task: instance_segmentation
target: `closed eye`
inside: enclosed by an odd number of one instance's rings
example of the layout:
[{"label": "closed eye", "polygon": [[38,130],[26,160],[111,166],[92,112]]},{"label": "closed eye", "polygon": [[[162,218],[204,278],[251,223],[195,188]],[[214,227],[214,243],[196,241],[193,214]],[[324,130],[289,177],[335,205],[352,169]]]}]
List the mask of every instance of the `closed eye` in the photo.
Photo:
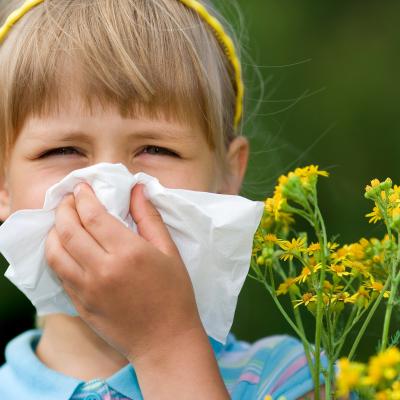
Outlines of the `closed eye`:
[{"label": "closed eye", "polygon": [[46,151],[39,156],[39,158],[44,158],[50,156],[69,155],[78,154],[76,155],[81,155],[82,153],[75,148],[70,146],[66,147],[62,147],[51,149],[47,151]]},{"label": "closed eye", "polygon": [[139,152],[139,156],[141,154],[160,155],[165,156],[180,157],[177,153],[173,151],[163,147],[151,145],[149,145],[142,148],[143,149]]},{"label": "closed eye", "polygon": [[[74,147],[70,146],[65,147],[61,147],[48,150],[41,154],[38,158],[45,158],[51,156],[56,156],[79,155],[83,155],[80,151]],[[149,145],[142,148],[138,154],[138,155],[142,154],[157,155],[177,157],[181,157],[177,153],[164,147],[151,145]]]}]

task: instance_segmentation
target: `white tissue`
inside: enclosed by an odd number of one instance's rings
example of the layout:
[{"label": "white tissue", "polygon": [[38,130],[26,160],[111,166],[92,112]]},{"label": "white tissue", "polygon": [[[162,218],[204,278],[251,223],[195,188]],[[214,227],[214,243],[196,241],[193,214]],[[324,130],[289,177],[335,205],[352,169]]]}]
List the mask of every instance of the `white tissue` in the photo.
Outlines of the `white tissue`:
[{"label": "white tissue", "polygon": [[207,334],[224,344],[232,324],[238,296],[249,270],[253,236],[262,216],[263,203],[251,201],[239,196],[166,188],[161,185],[157,179],[144,173],[131,174],[123,164],[101,163],[72,172],[47,190],[43,208],[22,210],[13,213],[0,227],[0,250],[10,264],[4,275],[25,294],[36,308],[39,315],[55,313],[77,314],[72,302],[64,290],[58,278],[47,264],[44,249],[48,233],[54,224],[55,210],[64,196],[72,191],[78,183],[83,181],[89,183],[100,201],[110,213],[135,232],[136,228],[129,211],[131,189],[138,183],[144,184],[147,196],[160,213],[165,224],[180,253],[191,279],[201,320]]}]

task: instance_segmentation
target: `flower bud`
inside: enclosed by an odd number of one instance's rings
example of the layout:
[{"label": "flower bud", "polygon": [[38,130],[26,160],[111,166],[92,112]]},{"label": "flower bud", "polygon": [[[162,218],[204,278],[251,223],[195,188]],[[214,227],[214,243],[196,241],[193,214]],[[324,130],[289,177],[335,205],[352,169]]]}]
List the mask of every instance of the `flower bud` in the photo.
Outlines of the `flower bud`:
[{"label": "flower bud", "polygon": [[265,260],[264,257],[260,256],[259,256],[256,261],[258,265],[263,265],[265,264]]},{"label": "flower bud", "polygon": [[306,307],[310,313],[311,312],[315,317],[317,309],[317,304],[314,302],[310,302]]},{"label": "flower bud", "polygon": [[262,257],[267,258],[269,258],[273,256],[274,252],[273,248],[272,248],[268,246],[269,247],[264,247],[262,251]]},{"label": "flower bud", "polygon": [[397,208],[393,209],[392,214],[391,228],[395,230],[400,231],[400,207],[395,207]]},{"label": "flower bud", "polygon": [[381,182],[377,179],[373,179],[371,182],[371,186],[367,185],[365,189],[365,193],[364,196],[368,199],[374,199],[381,194],[382,191],[386,191],[390,189],[392,186],[392,181],[389,177],[383,182]]},{"label": "flower bud", "polygon": [[290,200],[292,200],[298,203],[302,202],[304,198],[304,196],[302,192],[302,186],[301,181],[299,177],[293,174],[289,174],[289,177],[287,181],[282,187],[282,192],[283,196]]},{"label": "flower bud", "polygon": [[295,296],[299,296],[300,294],[300,290],[298,286],[294,284],[290,286],[289,289],[288,289],[291,294]]},{"label": "flower bud", "polygon": [[362,308],[367,306],[368,304],[368,300],[367,298],[363,296],[359,296],[355,302],[355,304],[358,308]]},{"label": "flower bud", "polygon": [[337,313],[341,313],[343,311],[344,307],[344,302],[340,301],[336,301],[332,306],[333,311]]}]

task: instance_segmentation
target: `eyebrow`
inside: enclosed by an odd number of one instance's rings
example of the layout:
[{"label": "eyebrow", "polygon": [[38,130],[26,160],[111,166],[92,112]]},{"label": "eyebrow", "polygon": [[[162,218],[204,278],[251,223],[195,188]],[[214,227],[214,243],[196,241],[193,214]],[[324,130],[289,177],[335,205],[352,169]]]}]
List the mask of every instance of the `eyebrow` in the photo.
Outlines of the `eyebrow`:
[{"label": "eyebrow", "polygon": [[[130,132],[124,136],[128,138],[158,140],[162,139],[177,140],[187,139],[195,135],[184,129],[178,130],[166,127],[164,128],[151,128]],[[82,130],[67,130],[55,135],[53,134],[58,131],[50,129],[45,131],[38,130],[34,130],[30,138],[33,139],[45,140],[54,139],[61,141],[70,141],[79,140],[83,142],[89,143],[96,137]]]}]

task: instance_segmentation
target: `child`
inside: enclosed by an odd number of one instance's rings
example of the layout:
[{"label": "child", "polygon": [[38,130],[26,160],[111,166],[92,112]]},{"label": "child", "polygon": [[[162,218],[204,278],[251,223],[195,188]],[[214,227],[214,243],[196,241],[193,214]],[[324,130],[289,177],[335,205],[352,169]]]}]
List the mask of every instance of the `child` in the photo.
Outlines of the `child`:
[{"label": "child", "polygon": [[[239,62],[230,37],[221,30],[220,18],[204,0],[31,0],[9,27],[0,32],[0,103],[1,161],[4,170],[0,193],[0,219],[4,220],[16,210],[42,207],[46,190],[73,170],[101,162],[121,162],[133,173],[143,171],[158,178],[163,186],[236,195],[239,191],[247,164],[248,141],[239,134],[243,91]],[[6,363],[0,370],[0,400],[53,399],[261,399],[283,395],[288,399],[300,398],[313,388],[311,378],[299,341],[285,335],[262,339],[252,345],[237,340],[231,333],[225,346],[207,337],[199,318],[191,283],[178,251],[157,211],[145,197],[140,184],[132,189],[130,211],[138,227],[137,236],[104,210],[89,185],[81,184],[75,194],[66,196],[56,210],[56,222],[46,241],[46,259],[59,278],[79,313],[79,318],[56,313],[46,317],[42,328],[25,332],[9,343],[6,350]],[[2,23],[23,2],[10,0],[2,11]]]}]

